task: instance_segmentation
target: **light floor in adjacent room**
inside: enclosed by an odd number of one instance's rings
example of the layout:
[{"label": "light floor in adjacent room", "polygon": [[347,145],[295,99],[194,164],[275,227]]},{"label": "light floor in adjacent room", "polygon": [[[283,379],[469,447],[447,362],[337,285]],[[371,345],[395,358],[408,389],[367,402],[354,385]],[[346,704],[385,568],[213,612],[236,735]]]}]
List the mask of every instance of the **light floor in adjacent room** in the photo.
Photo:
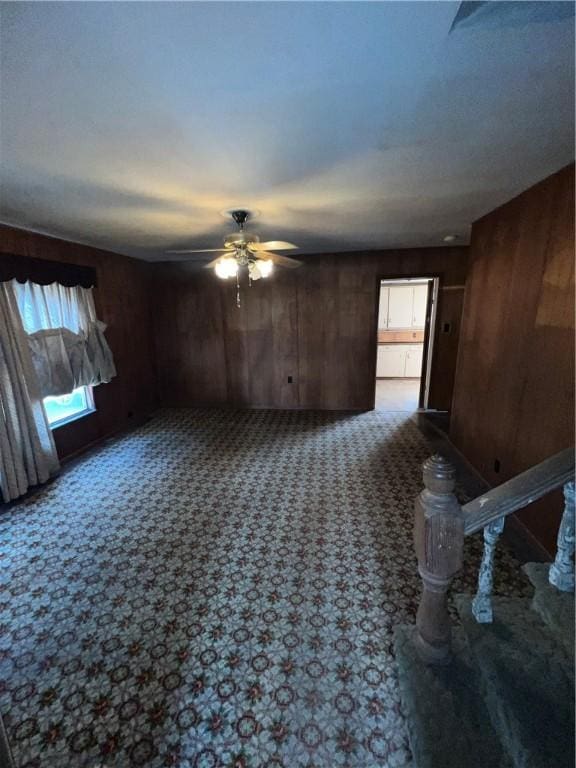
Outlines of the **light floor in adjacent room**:
[{"label": "light floor in adjacent room", "polygon": [[[404,414],[180,409],[160,411],[147,425],[83,457],[46,488],[0,515],[0,709],[18,768],[166,768],[407,768],[411,758],[393,654],[393,631],[398,624],[413,623],[420,592],[412,541],[414,497],[421,491],[421,464],[432,451],[414,422]],[[517,563],[502,545],[497,548],[495,590],[500,594],[519,594],[524,582]],[[453,591],[474,591],[482,541],[481,535],[467,539],[464,570]]]},{"label": "light floor in adjacent room", "polygon": [[376,379],[376,390],[375,409],[383,411],[390,411],[413,412],[417,410],[418,406],[420,387],[420,379]]}]

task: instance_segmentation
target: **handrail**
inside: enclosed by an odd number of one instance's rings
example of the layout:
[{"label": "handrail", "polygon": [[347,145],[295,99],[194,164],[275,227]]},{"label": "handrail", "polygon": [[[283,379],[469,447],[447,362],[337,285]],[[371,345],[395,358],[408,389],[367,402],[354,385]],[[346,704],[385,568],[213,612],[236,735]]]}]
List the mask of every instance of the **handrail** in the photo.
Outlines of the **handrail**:
[{"label": "handrail", "polygon": [[563,451],[461,507],[455,494],[456,469],[448,460],[438,455],[432,456],[423,465],[424,488],[415,501],[414,543],[423,590],[417,613],[414,640],[420,658],[428,664],[443,664],[449,660],[451,643],[451,621],[448,606],[448,591],[453,578],[463,565],[464,535],[484,529],[484,550],[480,566],[477,592],[472,602],[472,612],[479,624],[493,621],[492,597],[494,552],[498,537],[502,532],[506,516],[526,506],[560,486],[564,486],[565,505],[558,536],[557,556],[549,572],[549,582],[563,592],[574,591],[574,534],[576,514],[574,472],[575,451],[573,447]]},{"label": "handrail", "polygon": [[469,535],[482,529],[491,523],[523,508],[563,485],[574,478],[575,451],[574,447],[570,447],[485,493],[461,507],[464,519],[464,534]]}]

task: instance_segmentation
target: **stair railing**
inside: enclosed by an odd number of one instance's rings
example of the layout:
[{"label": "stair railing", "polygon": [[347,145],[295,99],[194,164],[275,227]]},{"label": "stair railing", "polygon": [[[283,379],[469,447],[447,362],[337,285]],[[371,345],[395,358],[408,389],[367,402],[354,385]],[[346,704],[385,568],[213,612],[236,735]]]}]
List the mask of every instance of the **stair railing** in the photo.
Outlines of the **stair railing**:
[{"label": "stair railing", "polygon": [[423,584],[423,592],[416,619],[416,643],[420,656],[426,663],[441,664],[449,661],[451,650],[451,623],[448,611],[448,590],[452,580],[462,566],[464,537],[484,529],[484,551],[479,573],[478,590],[473,602],[473,613],[480,623],[491,622],[494,550],[507,516],[525,507],[560,487],[564,487],[565,507],[558,535],[557,556],[550,570],[550,583],[564,591],[574,591],[574,533],[575,521],[574,448],[568,448],[464,505],[460,505],[454,493],[456,474],[454,466],[442,456],[434,455],[423,464],[424,489],[416,499],[414,539],[419,571]]}]

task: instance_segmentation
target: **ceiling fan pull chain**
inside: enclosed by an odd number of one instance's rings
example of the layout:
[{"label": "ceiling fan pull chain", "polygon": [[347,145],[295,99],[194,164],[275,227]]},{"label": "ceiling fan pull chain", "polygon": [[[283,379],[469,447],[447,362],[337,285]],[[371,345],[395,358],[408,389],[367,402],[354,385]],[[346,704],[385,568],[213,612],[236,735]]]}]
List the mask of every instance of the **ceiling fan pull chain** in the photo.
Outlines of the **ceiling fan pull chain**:
[{"label": "ceiling fan pull chain", "polygon": [[240,297],[240,289],[239,274],[239,270],[236,274],[237,291],[236,300],[237,307],[240,308],[241,304]]}]

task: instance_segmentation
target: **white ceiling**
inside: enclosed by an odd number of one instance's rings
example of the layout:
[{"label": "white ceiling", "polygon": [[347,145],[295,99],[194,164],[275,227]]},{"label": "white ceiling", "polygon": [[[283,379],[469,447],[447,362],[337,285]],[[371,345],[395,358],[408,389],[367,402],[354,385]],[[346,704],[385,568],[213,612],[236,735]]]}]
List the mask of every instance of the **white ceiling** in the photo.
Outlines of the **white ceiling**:
[{"label": "white ceiling", "polygon": [[166,259],[169,248],[218,247],[230,227],[218,212],[239,204],[261,210],[252,228],[262,236],[294,240],[306,252],[441,245],[445,233],[455,233],[466,243],[471,222],[574,159],[574,7],[572,3],[464,3],[450,2],[109,2],[22,2],[2,4],[1,183],[0,221],[151,260]]}]

